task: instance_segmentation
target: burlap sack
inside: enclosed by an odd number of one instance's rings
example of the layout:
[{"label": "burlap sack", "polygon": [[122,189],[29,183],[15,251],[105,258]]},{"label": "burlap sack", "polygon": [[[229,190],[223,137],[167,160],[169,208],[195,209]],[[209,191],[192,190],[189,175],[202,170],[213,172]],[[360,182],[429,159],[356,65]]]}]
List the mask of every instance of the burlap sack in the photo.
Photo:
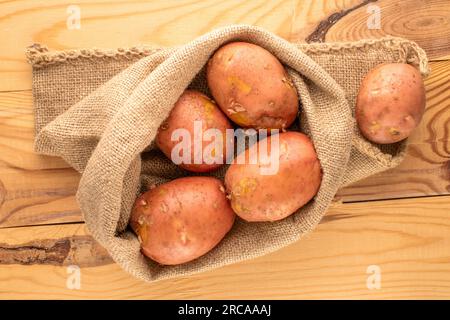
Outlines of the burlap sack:
[{"label": "burlap sack", "polygon": [[[408,62],[418,67],[423,74],[427,74],[427,62],[425,54],[416,44],[399,38],[361,41],[352,43],[314,44],[293,44],[259,28],[248,26],[231,26],[211,32],[181,47],[162,49],[142,47],[104,51],[92,49],[51,52],[36,44],[28,49],[28,57],[33,67],[33,89],[37,138],[34,146],[37,152],[61,157],[82,174],[77,197],[89,231],[109,252],[114,260],[134,276],[147,281],[152,281],[191,274],[263,255],[294,242],[318,224],[339,188],[357,180],[397,165],[404,158],[405,142],[383,147],[368,142],[359,135],[352,113],[360,81],[369,69],[383,62]],[[189,86],[207,92],[204,76],[204,67],[211,54],[222,44],[235,40],[249,41],[266,48],[279,58],[288,68],[301,99],[300,128],[310,136],[314,143],[323,169],[323,179],[319,192],[311,202],[290,217],[276,223],[247,223],[238,219],[229,234],[215,249],[195,261],[177,266],[160,266],[140,254],[138,239],[127,227],[131,207],[137,194],[145,189],[147,184],[162,182],[189,174],[174,165],[152,145],[157,129],[183,91]],[[225,168],[215,174],[223,175]]]}]

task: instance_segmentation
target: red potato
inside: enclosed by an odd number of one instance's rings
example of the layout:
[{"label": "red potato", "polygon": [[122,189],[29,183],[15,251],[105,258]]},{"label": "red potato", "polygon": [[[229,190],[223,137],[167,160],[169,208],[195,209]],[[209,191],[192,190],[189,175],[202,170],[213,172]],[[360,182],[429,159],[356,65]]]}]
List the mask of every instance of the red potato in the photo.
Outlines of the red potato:
[{"label": "red potato", "polygon": [[410,65],[401,63],[391,63],[377,66],[370,71],[363,80],[357,98],[355,114],[358,126],[364,137],[373,142],[381,144],[386,144],[398,142],[408,137],[421,121],[425,108],[425,90],[421,75],[418,70]]},{"label": "red potato", "polygon": [[[261,160],[256,164],[249,164],[248,159],[246,164],[231,163],[225,177],[226,189],[230,199],[233,210],[242,218],[248,221],[274,221],[282,219],[290,215],[311,200],[318,191],[322,176],[320,164],[313,145],[309,138],[304,134],[296,132],[279,133],[279,155],[278,170],[273,174],[261,175]],[[255,152],[261,143],[261,140],[237,157],[249,158],[249,153]],[[267,139],[268,154],[272,154],[273,150],[270,140],[277,137],[272,136]]]},{"label": "red potato", "polygon": [[219,48],[209,61],[207,67],[207,80],[211,93],[224,113],[239,126],[258,129],[285,129],[293,123],[298,113],[298,97],[296,89],[285,69],[278,59],[264,48],[250,43],[242,42],[233,42]]},{"label": "red potato", "polygon": [[226,199],[224,186],[220,180],[210,177],[187,177],[177,179],[159,186],[143,194],[137,198],[131,215],[130,224],[140,240],[143,254],[163,265],[173,265],[185,263],[203,255],[215,247],[228,232],[231,228],[235,219],[235,215]]},{"label": "red potato", "polygon": [[[167,157],[174,161],[172,152],[176,146],[180,144],[182,139],[172,141],[172,136],[177,129],[186,129],[189,134],[190,140],[189,144],[190,152],[189,161],[185,161],[179,165],[184,169],[195,172],[206,172],[214,170],[221,166],[225,162],[226,156],[226,129],[231,129],[233,128],[230,122],[213,101],[203,94],[197,91],[191,90],[186,90],[175,104],[168,117],[159,128],[156,138],[156,144]],[[209,129],[218,129],[221,134],[222,143],[222,148],[217,151],[214,147],[210,153],[206,152],[208,146],[215,140],[209,141],[200,136],[201,144],[200,153],[201,151],[200,161],[196,162],[195,153],[194,139],[196,139],[194,132],[195,121],[201,121],[201,131],[204,132]],[[206,160],[208,155],[212,159],[216,157],[221,159],[222,163],[215,162],[209,164]],[[175,156],[183,155],[183,151],[175,152]]]}]

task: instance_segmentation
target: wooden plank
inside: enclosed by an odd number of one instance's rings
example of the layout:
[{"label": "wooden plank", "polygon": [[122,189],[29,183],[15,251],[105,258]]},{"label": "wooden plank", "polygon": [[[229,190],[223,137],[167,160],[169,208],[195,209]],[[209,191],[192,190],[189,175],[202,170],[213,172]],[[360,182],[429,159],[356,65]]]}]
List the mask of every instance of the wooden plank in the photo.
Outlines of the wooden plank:
[{"label": "wooden plank", "polygon": [[[381,30],[366,28],[366,22],[368,17],[366,1],[355,0],[337,1],[296,0],[256,1],[233,0],[224,2],[184,0],[172,3],[161,0],[146,2],[125,1],[121,0],[92,2],[88,0],[77,1],[77,5],[80,9],[81,28],[72,30],[67,28],[67,21],[70,15],[67,10],[73,3],[68,0],[58,0],[50,3],[46,1],[9,1],[0,3],[0,30],[5,30],[3,40],[0,44],[0,91],[31,89],[30,67],[25,61],[24,48],[34,42],[43,42],[53,49],[65,49],[85,47],[125,47],[143,43],[161,46],[180,45],[208,31],[221,26],[239,23],[261,26],[291,41],[303,41],[313,34],[322,34],[324,29],[326,41],[342,41],[383,36],[387,34],[404,37],[417,41],[428,53],[431,59],[437,60],[448,58],[450,51],[448,20],[450,15],[448,2],[444,0],[436,0],[425,3],[420,0],[396,1],[370,1],[372,5],[378,5],[381,10]],[[339,15],[341,11],[349,13]],[[22,28],[13,28],[14,24]]]},{"label": "wooden plank", "polygon": [[[333,207],[316,230],[295,244],[267,256],[193,276],[148,284],[134,279],[109,260],[94,241],[87,235],[83,224],[77,224],[3,229],[0,233],[0,299],[27,298],[93,298],[202,299],[274,299],[349,298],[372,299],[422,298],[437,299],[450,297],[450,196],[344,204]],[[69,264],[81,264],[81,290],[70,289],[66,287]],[[380,289],[367,289],[368,267],[379,268],[381,277]],[[39,251],[45,258],[45,265],[37,258]],[[71,244],[67,244],[67,239],[73,239]],[[10,263],[16,257],[16,264]],[[64,244],[55,247],[58,242]]]},{"label": "wooden plank", "polygon": [[[169,1],[160,0],[143,2],[118,0],[108,1],[95,1],[83,0],[74,2],[70,0],[46,1],[22,1],[8,1],[0,3],[0,30],[4,30],[0,44],[0,91],[31,89],[31,67],[25,62],[24,49],[34,42],[43,43],[56,50],[73,48],[94,47],[105,48],[128,47],[140,44],[147,44],[159,46],[170,46],[183,44],[206,32],[221,26],[240,23],[261,26],[283,37],[289,38],[292,26],[294,0],[256,1],[235,0],[218,2],[213,0],[202,1],[192,0]],[[80,10],[80,29],[68,29],[67,20],[71,21],[69,6],[75,4]]]},{"label": "wooden plank", "polygon": [[[4,227],[82,221],[81,214],[74,198],[80,176],[59,158],[38,155],[33,152],[33,120],[32,97],[30,91],[0,93],[0,228]],[[340,191],[338,195],[345,201],[360,201],[372,199],[379,199],[446,194],[450,194],[450,137],[450,61],[431,62],[432,73],[426,81],[427,97],[427,109],[421,125],[412,136],[407,158],[399,167],[389,171],[366,179]]]},{"label": "wooden plank", "polygon": [[[431,1],[413,0],[398,1],[380,0],[319,1],[308,0],[297,2],[296,13],[293,26],[291,41],[306,41],[310,42],[321,41],[351,41],[368,38],[377,38],[388,35],[406,38],[417,42],[427,53],[431,60],[438,60],[447,59],[450,53],[450,30],[448,26],[450,19],[450,3],[446,0],[435,0]],[[380,24],[376,23],[379,16]]]}]

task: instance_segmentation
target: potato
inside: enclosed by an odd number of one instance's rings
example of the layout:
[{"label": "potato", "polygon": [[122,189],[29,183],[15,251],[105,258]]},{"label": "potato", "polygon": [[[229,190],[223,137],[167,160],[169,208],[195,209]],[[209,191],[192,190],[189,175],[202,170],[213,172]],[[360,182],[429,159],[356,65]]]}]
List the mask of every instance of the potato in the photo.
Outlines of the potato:
[{"label": "potato", "polygon": [[425,90],[421,75],[418,70],[408,64],[398,63],[389,63],[380,65],[372,69],[362,81],[356,103],[355,117],[359,128],[364,137],[373,142],[381,144],[386,144],[398,142],[408,137],[418,125],[423,115],[425,107]]},{"label": "potato", "polygon": [[[226,162],[226,129],[231,129],[233,128],[230,122],[213,101],[203,94],[197,91],[191,90],[186,90],[175,104],[168,117],[159,128],[156,138],[156,144],[165,155],[185,169],[194,172],[207,172],[216,169]],[[221,146],[215,147],[215,138],[211,138],[211,142],[206,140],[203,135],[207,129],[217,129],[220,133],[220,142]],[[182,147],[182,143],[185,138],[180,136],[172,141],[173,134],[180,129],[185,129],[188,134],[190,141],[186,142],[190,150]],[[197,121],[199,132],[201,131],[201,135],[197,138],[195,134],[195,121]],[[199,138],[200,142],[196,151],[194,140]],[[177,163],[174,157],[177,157],[183,163]],[[195,153],[199,154],[199,157],[195,158]],[[172,155],[172,151],[176,151],[174,156]],[[187,159],[182,159],[184,154]],[[216,158],[222,161],[215,161]]]},{"label": "potato", "polygon": [[195,259],[205,254],[216,246],[232,227],[235,216],[225,195],[225,190],[221,181],[211,177],[186,177],[173,180],[148,191],[137,198],[131,215],[130,224],[140,240],[142,253],[157,262],[164,265],[174,265],[184,263]]},{"label": "potato", "polygon": [[261,129],[283,129],[289,127],[295,119],[298,112],[298,97],[296,89],[285,69],[278,59],[264,48],[250,43],[240,42],[232,42],[218,49],[209,61],[207,67],[207,81],[212,95],[224,113],[234,122],[242,127]]},{"label": "potato", "polygon": [[[231,202],[231,206],[238,216],[248,221],[274,221],[282,219],[290,215],[311,200],[318,191],[322,176],[320,163],[317,157],[313,144],[306,135],[296,132],[287,132],[272,136],[255,144],[237,157],[236,162],[240,156],[247,159],[246,164],[232,163],[226,173],[225,180],[226,190]],[[263,163],[260,156],[256,164],[249,163],[250,154],[260,148],[261,142],[266,141],[269,156],[275,151],[276,143],[273,147],[270,140],[279,136],[278,170],[274,170],[272,174],[262,174],[261,167],[269,167]],[[278,159],[274,156],[273,159]]]}]

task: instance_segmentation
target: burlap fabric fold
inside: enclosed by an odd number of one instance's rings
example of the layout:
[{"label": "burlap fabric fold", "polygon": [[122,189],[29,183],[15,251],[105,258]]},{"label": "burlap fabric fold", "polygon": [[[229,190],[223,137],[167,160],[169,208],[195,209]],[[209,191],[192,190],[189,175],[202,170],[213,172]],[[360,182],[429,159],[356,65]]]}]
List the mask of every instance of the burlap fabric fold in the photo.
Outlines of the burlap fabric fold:
[{"label": "burlap fabric fold", "polygon": [[[385,146],[375,145],[363,139],[356,128],[353,113],[355,99],[361,79],[375,65],[386,62],[406,62],[418,67],[424,76],[428,70],[426,55],[415,43],[399,38],[360,41],[354,43],[294,44],[260,28],[249,26],[229,26],[204,35],[183,46],[172,48],[153,48],[144,46],[127,49],[105,50],[92,49],[51,52],[38,44],[28,48],[28,58],[33,67],[33,88],[36,134],[35,148],[38,153],[60,156],[82,174],[77,194],[77,198],[89,231],[109,252],[113,259],[127,271],[144,281],[153,281],[195,273],[263,255],[292,243],[314,228],[322,218],[339,188],[360,179],[395,166],[403,160],[406,142]],[[159,183],[190,174],[170,163],[152,144],[159,126],[183,91],[188,87],[208,93],[205,80],[204,67],[212,53],[223,44],[235,40],[251,42],[268,49],[287,67],[300,96],[300,130],[307,133],[313,141],[323,169],[323,179],[319,192],[313,200],[293,215],[281,221],[272,223],[247,223],[238,219],[229,234],[214,250],[190,263],[177,266],[161,266],[140,254],[138,238],[127,228],[131,208],[136,196],[150,184]],[[214,174],[220,177],[226,172],[224,168]]]}]

